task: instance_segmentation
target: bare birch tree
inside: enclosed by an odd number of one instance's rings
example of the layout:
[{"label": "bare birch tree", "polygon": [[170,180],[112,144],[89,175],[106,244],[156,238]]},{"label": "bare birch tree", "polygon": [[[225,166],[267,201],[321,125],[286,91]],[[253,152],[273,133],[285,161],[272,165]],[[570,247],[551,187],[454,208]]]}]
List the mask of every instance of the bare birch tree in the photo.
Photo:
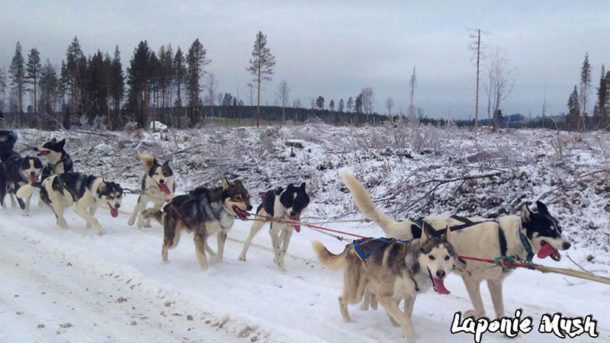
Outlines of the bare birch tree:
[{"label": "bare birch tree", "polygon": [[514,84],[513,68],[510,68],[508,58],[505,51],[499,48],[490,56],[489,63],[488,78],[489,82],[487,91],[490,96],[490,102],[494,120],[494,125],[493,130],[495,131],[499,128],[500,110],[501,103],[511,95]]},{"label": "bare birch tree", "polygon": [[285,120],[285,108],[288,104],[289,100],[289,95],[290,89],[287,84],[288,83],[284,80],[283,79],[280,83],[276,92],[276,95],[282,107],[282,121],[281,119],[282,125]]}]

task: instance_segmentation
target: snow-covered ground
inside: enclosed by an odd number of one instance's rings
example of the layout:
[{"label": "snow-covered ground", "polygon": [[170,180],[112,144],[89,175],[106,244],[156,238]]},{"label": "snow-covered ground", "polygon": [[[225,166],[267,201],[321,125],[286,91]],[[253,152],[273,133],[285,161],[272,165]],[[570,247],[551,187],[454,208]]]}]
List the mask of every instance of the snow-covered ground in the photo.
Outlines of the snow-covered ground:
[{"label": "snow-covered ground", "polygon": [[[211,266],[207,272],[200,271],[190,235],[184,234],[177,248],[169,251],[169,264],[161,263],[162,228],[157,224],[143,231],[127,225],[124,211],[117,219],[100,209],[97,216],[108,233],[100,237],[92,230],[84,230],[84,222],[69,209],[66,215],[70,230],[59,229],[49,209],[33,204],[30,217],[22,217],[17,209],[0,209],[0,342],[258,342],[402,342],[401,330],[392,326],[382,310],[361,312],[358,305],[349,307],[355,323],[342,323],[337,300],[342,288],[342,273],[329,271],[318,263],[311,248],[311,240],[319,240],[337,253],[345,243],[306,228],[292,236],[285,272],[279,272],[273,263],[269,236],[263,229],[256,238],[245,263],[237,259],[250,223],[237,221],[228,238],[224,261]],[[343,216],[360,218],[338,177],[338,171],[347,168],[363,179],[377,201],[396,217],[410,217],[432,213],[479,213],[487,215],[516,211],[515,202],[534,199],[541,193],[550,192],[545,199],[560,219],[568,238],[575,243],[566,254],[586,269],[607,277],[610,271],[610,256],[608,252],[610,199],[607,173],[598,172],[609,166],[610,135],[606,133],[573,134],[522,130],[497,134],[483,133],[478,137],[459,129],[403,128],[396,135],[396,128],[337,128],[317,124],[284,128],[207,128],[201,131],[170,132],[167,140],[159,140],[157,135],[114,133],[20,131],[19,150],[53,137],[69,137],[66,147],[75,161],[75,169],[115,179],[128,188],[136,188],[142,170],[133,157],[136,151],[150,151],[158,155],[171,151],[190,150],[172,155],[172,164],[179,177],[179,193],[195,185],[217,183],[218,176],[226,172],[241,177],[252,194],[289,182],[306,181],[315,201],[303,217],[304,222]],[[537,331],[541,314],[560,312],[567,317],[583,317],[591,313],[598,322],[599,339],[581,336],[573,342],[610,341],[610,286],[560,275],[518,269],[503,283],[507,315],[511,316],[517,308],[533,318],[535,330],[516,339],[520,342],[555,342],[561,339]],[[452,335],[449,330],[454,313],[472,308],[465,289],[457,275],[451,275],[445,283],[452,295],[439,295],[431,291],[417,298],[413,319],[418,342],[474,342],[471,334]],[[489,178],[444,183],[432,190],[430,199],[415,201],[430,191],[425,181],[496,172],[500,174]],[[383,231],[370,224],[336,223],[327,226],[364,235],[381,236]],[[550,265],[578,269],[565,255],[561,262],[535,260]],[[507,342],[506,338],[498,334],[485,334],[482,342]],[[130,211],[135,203],[136,195],[127,195],[121,210]],[[482,286],[487,313],[494,313],[488,293]],[[580,185],[575,175],[591,181]]]}]

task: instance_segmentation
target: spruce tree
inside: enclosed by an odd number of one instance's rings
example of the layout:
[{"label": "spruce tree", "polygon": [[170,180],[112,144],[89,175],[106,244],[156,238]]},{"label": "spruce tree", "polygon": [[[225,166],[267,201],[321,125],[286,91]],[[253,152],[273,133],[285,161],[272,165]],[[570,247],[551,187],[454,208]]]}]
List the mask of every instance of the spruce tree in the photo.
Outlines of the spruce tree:
[{"label": "spruce tree", "polygon": [[190,47],[186,58],[187,68],[186,80],[188,92],[189,105],[191,109],[191,125],[195,124],[196,116],[195,110],[202,104],[199,98],[200,90],[201,90],[200,81],[204,74],[203,67],[211,62],[206,59],[206,50],[197,38]]},{"label": "spruce tree", "polygon": [[185,60],[184,56],[179,46],[173,60],[173,78],[176,88],[176,96],[177,96],[175,105],[181,108],[182,104],[181,92],[184,82],[186,73]]},{"label": "spruce tree", "polygon": [[125,86],[124,81],[125,80],[123,72],[119,48],[117,44],[115,50],[111,65],[111,79],[110,94],[112,99],[113,107],[113,120],[115,123],[119,121],[120,116],[121,104],[122,98],[123,100]]},{"label": "spruce tree", "polygon": [[55,105],[57,97],[58,89],[58,80],[56,71],[51,63],[47,58],[46,64],[42,67],[40,77],[40,107],[39,109],[41,112],[52,113],[55,111]]},{"label": "spruce tree", "polygon": [[6,78],[4,70],[0,66],[0,110],[3,110],[4,108],[5,97],[6,91]]},{"label": "spruce tree", "polygon": [[32,48],[29,53],[26,68],[27,73],[26,78],[28,83],[32,84],[33,104],[34,113],[37,113],[38,105],[37,97],[38,85],[41,69],[42,68],[40,60],[40,56],[39,52],[36,48]]},{"label": "spruce tree", "polygon": [[13,89],[17,95],[17,110],[19,113],[23,113],[23,94],[25,90],[25,63],[20,42],[17,42],[13,59],[9,69],[9,73]]},{"label": "spruce tree", "polygon": [[588,90],[591,84],[591,67],[589,63],[588,57],[588,53],[586,53],[581,70],[581,79],[580,84],[581,88],[582,110],[580,118],[577,129],[581,131],[584,130],[586,123],[586,114],[587,116],[586,108],[587,96]]},{"label": "spruce tree", "polygon": [[130,61],[130,65],[127,69],[127,84],[130,85],[128,95],[129,106],[135,115],[135,119],[140,127],[145,127],[148,115],[150,70],[150,63],[151,51],[148,45],[147,41],[141,41],[135,49],[132,57]]}]

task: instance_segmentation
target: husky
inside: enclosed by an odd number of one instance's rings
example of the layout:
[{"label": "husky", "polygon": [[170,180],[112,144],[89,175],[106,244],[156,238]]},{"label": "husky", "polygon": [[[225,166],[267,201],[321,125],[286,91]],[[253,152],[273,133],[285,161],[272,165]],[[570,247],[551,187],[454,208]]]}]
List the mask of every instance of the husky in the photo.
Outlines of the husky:
[{"label": "husky", "polygon": [[[242,220],[246,220],[252,207],[250,203],[251,196],[240,181],[229,182],[226,178],[222,178],[222,187],[209,189],[202,186],[195,189],[186,194],[177,196],[164,206],[162,211],[151,209],[144,210],[142,216],[146,219],[153,218],[164,226],[164,237],[161,254],[163,262],[168,262],[168,250],[175,247],[179,241],[181,231],[193,232],[197,258],[202,270],[207,270],[208,263],[205,251],[211,254],[210,263],[222,261],[225,241],[226,241],[227,233],[233,225],[235,216]],[[217,232],[218,247],[216,254],[207,245],[207,238]]]},{"label": "husky", "polygon": [[18,191],[22,186],[30,184],[36,184],[39,180],[42,168],[42,163],[39,158],[30,156],[23,157],[18,153],[11,149],[4,149],[0,155],[2,171],[0,175],[0,204],[4,205],[4,200],[7,190],[10,195],[12,205],[15,206],[15,196],[24,216],[28,215],[30,206],[31,193],[21,197],[18,195]]},{"label": "husky", "polygon": [[[361,239],[347,245],[340,255],[331,254],[321,242],[313,241],[313,247],[321,263],[332,270],[344,268],[343,294],[338,298],[343,321],[351,322],[347,308],[347,304],[356,304],[362,300],[365,290],[373,294],[384,308],[393,324],[399,324],[402,328],[406,342],[415,342],[415,334],[411,321],[411,317],[416,296],[428,290],[432,287],[440,294],[450,294],[444,285],[444,280],[448,273],[456,267],[456,254],[452,245],[448,243],[449,229],[442,238],[430,236],[423,231],[421,238],[409,241],[381,238],[369,238]],[[404,314],[399,307],[399,302],[405,300]]]},{"label": "husky", "polygon": [[[303,210],[308,206],[310,199],[305,189],[307,184],[303,183],[299,186],[295,186],[290,184],[285,188],[279,187],[261,194],[262,203],[258,207],[256,212],[257,218],[252,225],[249,235],[245,242],[239,258],[240,260],[245,261],[247,251],[253,238],[266,223],[269,218],[295,221],[300,223],[300,216]],[[270,224],[270,232],[274,253],[274,261],[281,270],[285,270],[285,257],[291,236],[294,230],[300,232],[300,225],[296,224],[272,222]]]},{"label": "husky", "polygon": [[[562,234],[562,230],[558,222],[550,213],[544,203],[538,201],[534,204],[530,202],[523,203],[520,216],[514,215],[502,216],[493,220],[480,217],[426,217],[421,219],[424,230],[428,228],[435,234],[440,234],[449,227],[452,232],[449,241],[459,255],[490,259],[498,257],[513,257],[519,260],[531,261],[535,253],[539,259],[550,256],[553,260],[559,261],[561,257],[559,250],[568,250],[571,245]],[[511,269],[490,265],[484,262],[472,261],[465,261],[464,267],[457,269],[464,282],[474,309],[465,312],[465,316],[484,317],[485,313],[480,292],[480,284],[483,279],[487,281],[497,319],[504,316],[504,306],[502,294],[502,281],[513,271]],[[395,221],[380,211],[374,204],[363,186],[354,176],[346,172],[341,175],[344,182],[350,190],[357,206],[364,215],[379,225],[389,237],[400,239],[409,239],[416,236],[418,232],[413,231],[414,222],[409,220],[403,221]]]},{"label": "husky", "polygon": [[[108,182],[99,177],[77,173],[64,173],[60,175],[53,175],[44,180],[40,185],[40,197],[41,201],[50,207],[56,216],[58,226],[65,228],[69,227],[63,216],[63,212],[68,208],[74,204],[74,211],[86,221],[86,228],[94,227],[97,231],[99,235],[104,235],[105,231],[95,217],[96,210],[101,206],[108,206],[112,217],[117,217],[123,194],[123,190],[119,184],[112,182]],[[23,186],[20,192],[26,192]]]},{"label": "husky", "polygon": [[38,152],[38,156],[43,156],[47,159],[48,163],[44,168],[42,174],[42,180],[43,180],[52,175],[59,175],[64,173],[71,172],[73,168],[73,164],[72,160],[68,154],[64,149],[65,139],[58,141],[54,138],[38,147],[34,147],[34,151]]},{"label": "husky", "polygon": [[137,224],[138,228],[147,227],[151,227],[150,220],[144,220],[139,214],[145,209],[148,202],[153,202],[152,210],[158,211],[168,202],[173,198],[175,188],[173,172],[167,161],[161,165],[157,161],[153,155],[147,154],[137,154],[137,158],[142,161],[146,173],[142,179],[141,191],[136,205],[131,216],[128,221],[128,225],[133,225],[138,216]]}]

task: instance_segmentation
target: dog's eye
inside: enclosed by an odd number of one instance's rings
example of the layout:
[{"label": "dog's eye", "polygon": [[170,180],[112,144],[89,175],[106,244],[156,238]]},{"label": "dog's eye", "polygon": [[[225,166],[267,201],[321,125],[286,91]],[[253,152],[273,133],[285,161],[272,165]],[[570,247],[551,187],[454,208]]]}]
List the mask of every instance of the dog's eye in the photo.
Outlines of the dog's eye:
[{"label": "dog's eye", "polygon": [[447,260],[451,259],[450,258],[447,254],[444,259]]},{"label": "dog's eye", "polygon": [[234,200],[238,201],[242,201],[243,199],[241,195],[238,195],[234,197]]},{"label": "dog's eye", "polygon": [[429,259],[431,260],[435,260],[435,257],[433,255],[429,255]]}]

